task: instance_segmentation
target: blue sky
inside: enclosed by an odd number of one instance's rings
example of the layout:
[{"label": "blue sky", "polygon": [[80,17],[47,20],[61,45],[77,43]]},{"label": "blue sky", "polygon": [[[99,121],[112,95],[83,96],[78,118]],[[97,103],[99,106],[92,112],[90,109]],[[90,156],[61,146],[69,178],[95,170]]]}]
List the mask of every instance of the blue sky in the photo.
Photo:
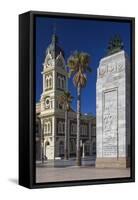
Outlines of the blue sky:
[{"label": "blue sky", "polygon": [[[41,72],[43,68],[42,64],[44,61],[46,49],[51,42],[51,38],[53,33],[53,28],[56,24],[56,33],[58,37],[59,41],[59,46],[64,50],[65,56],[65,61],[69,57],[72,52],[76,50],[86,52],[90,54],[91,59],[90,66],[92,69],[92,73],[88,74],[88,78],[87,85],[83,90],[82,88],[81,109],[82,113],[90,113],[95,115],[96,111],[96,88],[97,68],[99,64],[100,59],[106,55],[107,50],[107,46],[110,38],[116,34],[120,35],[123,41],[124,45],[124,49],[130,57],[130,41],[131,43],[130,34],[130,23],[126,22],[117,22],[95,20],[91,20],[85,19],[86,20],[74,19],[55,18],[41,17],[36,17],[36,77],[36,102],[40,101],[40,96],[42,92],[42,77]],[[71,78],[69,81],[69,89],[74,97],[72,104],[72,108],[76,110],[76,89],[73,84]]]}]

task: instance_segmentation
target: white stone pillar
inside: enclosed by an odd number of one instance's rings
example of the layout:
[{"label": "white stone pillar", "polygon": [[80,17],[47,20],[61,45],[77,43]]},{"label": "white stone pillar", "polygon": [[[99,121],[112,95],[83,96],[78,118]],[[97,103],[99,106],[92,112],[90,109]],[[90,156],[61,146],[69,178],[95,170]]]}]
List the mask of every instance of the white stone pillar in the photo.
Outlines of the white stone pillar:
[{"label": "white stone pillar", "polygon": [[[96,167],[128,167],[128,160],[126,151],[127,147],[127,140],[126,133],[130,134],[129,125],[130,121],[128,119],[126,122],[126,115],[130,115],[129,106],[130,108],[130,102],[126,104],[126,99],[127,101],[131,98],[127,90],[126,83],[128,84],[129,79],[125,76],[129,76],[128,71],[129,66],[127,57],[123,50],[119,52],[101,59],[99,64],[96,87],[96,144],[97,150]],[[127,128],[126,126],[127,123]]]}]

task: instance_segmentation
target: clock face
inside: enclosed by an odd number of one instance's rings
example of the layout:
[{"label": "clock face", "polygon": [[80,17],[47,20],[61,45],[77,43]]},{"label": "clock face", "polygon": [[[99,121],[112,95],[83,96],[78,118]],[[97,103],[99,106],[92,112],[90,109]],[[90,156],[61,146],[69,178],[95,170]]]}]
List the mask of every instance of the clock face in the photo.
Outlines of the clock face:
[{"label": "clock face", "polygon": [[45,100],[45,104],[46,108],[49,108],[50,106],[50,98],[48,96]]}]

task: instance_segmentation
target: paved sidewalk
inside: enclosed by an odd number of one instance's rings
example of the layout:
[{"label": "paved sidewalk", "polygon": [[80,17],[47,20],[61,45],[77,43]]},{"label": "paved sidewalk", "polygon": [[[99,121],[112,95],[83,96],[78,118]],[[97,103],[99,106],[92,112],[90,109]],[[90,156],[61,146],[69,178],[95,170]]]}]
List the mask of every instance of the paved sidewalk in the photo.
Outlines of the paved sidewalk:
[{"label": "paved sidewalk", "polygon": [[[36,164],[37,167],[48,167],[46,168],[51,167],[64,167],[75,166],[76,164],[76,158],[71,158],[68,160],[63,160],[65,159],[61,160],[62,159],[56,160],[48,160],[44,161],[44,163],[41,162],[43,161],[37,161]],[[91,156],[80,159],[82,160],[82,165],[85,166],[94,166],[95,164],[95,157],[89,157]]]},{"label": "paved sidewalk", "polygon": [[74,166],[69,166],[67,167],[61,167],[57,168],[53,167],[37,167],[36,170],[36,182],[38,183],[43,182],[47,182],[64,181],[79,180],[98,179],[113,178],[126,177],[130,177],[130,170],[129,168],[125,169],[97,169],[93,167],[95,166],[84,166],[80,167]]}]

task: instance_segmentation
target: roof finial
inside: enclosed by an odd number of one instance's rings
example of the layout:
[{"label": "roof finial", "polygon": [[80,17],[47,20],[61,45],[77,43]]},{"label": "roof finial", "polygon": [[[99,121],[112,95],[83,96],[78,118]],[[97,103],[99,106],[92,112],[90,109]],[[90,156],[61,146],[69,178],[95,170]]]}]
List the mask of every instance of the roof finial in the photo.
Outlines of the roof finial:
[{"label": "roof finial", "polygon": [[58,37],[56,35],[56,24],[53,24],[53,32],[52,41],[53,43],[57,43],[58,41]]}]

